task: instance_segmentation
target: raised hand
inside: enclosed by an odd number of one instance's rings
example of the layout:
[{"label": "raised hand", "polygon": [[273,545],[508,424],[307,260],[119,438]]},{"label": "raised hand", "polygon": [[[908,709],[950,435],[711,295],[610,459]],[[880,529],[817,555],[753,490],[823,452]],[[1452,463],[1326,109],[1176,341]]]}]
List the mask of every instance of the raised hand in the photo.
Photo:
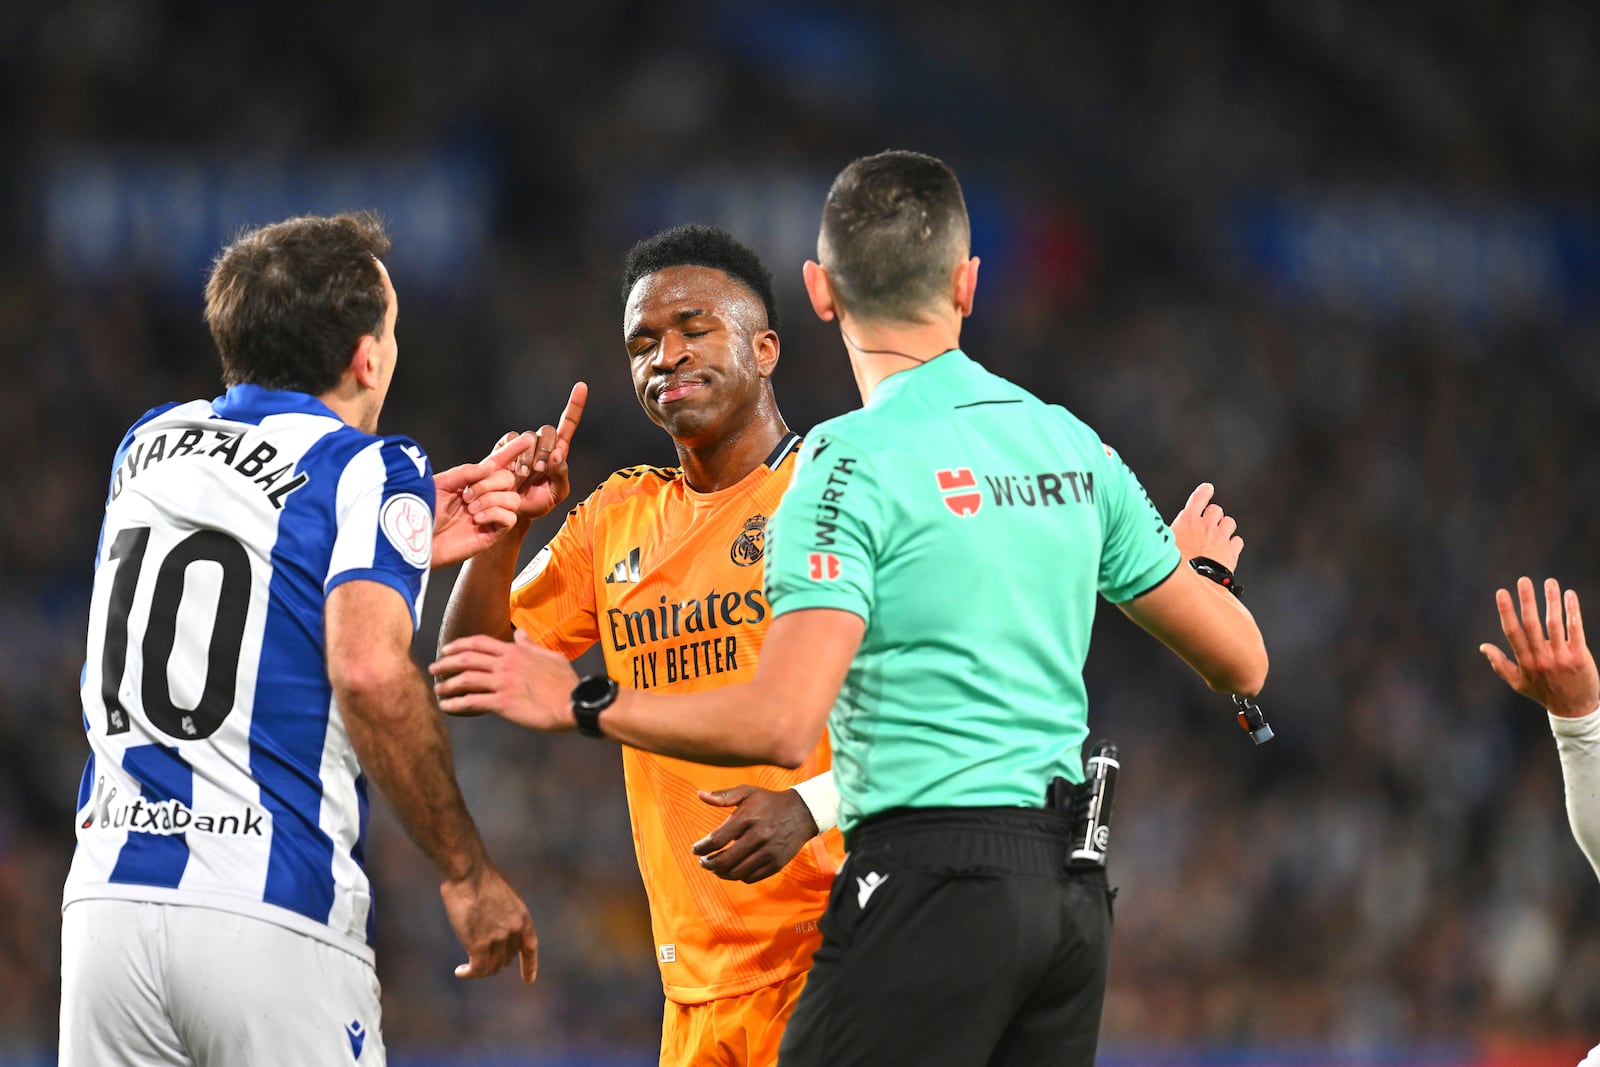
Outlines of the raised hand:
[{"label": "raised hand", "polygon": [[530,432],[506,437],[489,457],[482,462],[459,465],[435,474],[435,511],[432,566],[441,567],[467,559],[498,541],[517,522],[520,499],[518,464],[523,456],[537,446],[538,436]]},{"label": "raised hand", "polygon": [[523,476],[519,483],[518,515],[524,519],[535,519],[549,513],[565,499],[570,490],[568,464],[570,445],[586,405],[587,385],[579,381],[572,388],[568,401],[556,426],[544,425],[535,433],[536,443],[522,455]]},{"label": "raised hand", "polygon": [[1211,483],[1202,483],[1197,486],[1180,512],[1170,524],[1175,541],[1184,560],[1200,557],[1210,558],[1233,571],[1236,567],[1245,542],[1236,532],[1238,523],[1213,501],[1214,487]]},{"label": "raised hand", "polygon": [[717,791],[698,791],[699,798],[707,804],[734,809],[720,826],[692,846],[693,853],[701,857],[700,866],[723,879],[754,883],[778,873],[819,830],[804,800],[793,789],[776,792],[749,785],[740,785]]},{"label": "raised hand", "polygon": [[1503,588],[1496,591],[1496,602],[1502,629],[1515,659],[1508,658],[1500,648],[1487,642],[1479,646],[1495,673],[1515,691],[1545,707],[1553,716],[1572,718],[1586,716],[1600,707],[1600,675],[1585,639],[1578,595],[1570,589],[1564,593],[1554,578],[1544,580],[1545,620],[1541,626],[1533,581],[1526,576],[1517,581],[1517,598],[1520,603],[1520,619],[1510,591]]}]

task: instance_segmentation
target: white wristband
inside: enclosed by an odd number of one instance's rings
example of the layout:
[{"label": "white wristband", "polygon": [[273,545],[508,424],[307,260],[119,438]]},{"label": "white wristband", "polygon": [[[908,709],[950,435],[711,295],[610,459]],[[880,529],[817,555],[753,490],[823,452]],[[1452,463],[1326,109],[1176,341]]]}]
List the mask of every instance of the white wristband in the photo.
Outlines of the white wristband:
[{"label": "white wristband", "polygon": [[1592,742],[1600,739],[1600,706],[1593,711],[1577,718],[1559,716],[1547,712],[1552,732],[1558,739],[1563,737]]},{"label": "white wristband", "polygon": [[831,770],[801,782],[792,787],[806,805],[820,833],[833,828],[837,825],[840,803],[840,797],[834,785],[833,774]]}]

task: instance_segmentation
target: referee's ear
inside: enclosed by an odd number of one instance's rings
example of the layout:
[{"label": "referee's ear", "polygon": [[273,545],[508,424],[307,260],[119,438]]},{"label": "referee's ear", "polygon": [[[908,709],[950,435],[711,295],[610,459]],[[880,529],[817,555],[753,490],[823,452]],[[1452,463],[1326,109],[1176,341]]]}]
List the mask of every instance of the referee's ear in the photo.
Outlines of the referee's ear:
[{"label": "referee's ear", "polygon": [[815,261],[807,260],[802,269],[804,282],[813,310],[822,321],[826,322],[835,320],[838,311],[832,285],[825,268]]},{"label": "referee's ear", "polygon": [[953,303],[963,317],[968,317],[973,311],[980,261],[977,256],[970,256],[956,264],[952,274],[951,292]]}]

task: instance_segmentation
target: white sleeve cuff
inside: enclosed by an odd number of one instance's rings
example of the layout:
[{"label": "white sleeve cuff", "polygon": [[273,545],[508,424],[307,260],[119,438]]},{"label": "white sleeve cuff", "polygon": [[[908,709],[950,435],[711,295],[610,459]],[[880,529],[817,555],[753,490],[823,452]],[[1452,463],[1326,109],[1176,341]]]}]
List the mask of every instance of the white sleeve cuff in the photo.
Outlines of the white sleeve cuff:
[{"label": "white sleeve cuff", "polygon": [[1572,738],[1582,741],[1593,741],[1600,740],[1600,707],[1586,715],[1575,718],[1561,717],[1547,712],[1552,732],[1558,739],[1563,737]]},{"label": "white sleeve cuff", "polygon": [[836,827],[839,813],[840,798],[834,784],[833,772],[831,770],[801,782],[792,787],[806,805],[820,833]]},{"label": "white sleeve cuff", "polygon": [[1566,804],[1572,833],[1596,872],[1600,876],[1600,708],[1577,719],[1549,716],[1551,730],[1555,737],[1563,773]]}]

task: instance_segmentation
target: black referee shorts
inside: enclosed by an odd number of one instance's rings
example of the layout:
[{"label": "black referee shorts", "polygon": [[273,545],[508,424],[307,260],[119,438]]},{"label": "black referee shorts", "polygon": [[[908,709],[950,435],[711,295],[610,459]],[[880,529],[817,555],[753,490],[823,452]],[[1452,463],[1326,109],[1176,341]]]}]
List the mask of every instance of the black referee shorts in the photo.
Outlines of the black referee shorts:
[{"label": "black referee shorts", "polygon": [[837,877],[820,927],[824,938],[781,1046],[780,1067],[1002,1067],[1090,1067],[1094,1061],[1107,975],[1112,914],[1104,870],[1066,871],[1070,822],[1057,812],[1014,808],[932,808],[894,810],[867,820],[851,833],[847,861]]}]

